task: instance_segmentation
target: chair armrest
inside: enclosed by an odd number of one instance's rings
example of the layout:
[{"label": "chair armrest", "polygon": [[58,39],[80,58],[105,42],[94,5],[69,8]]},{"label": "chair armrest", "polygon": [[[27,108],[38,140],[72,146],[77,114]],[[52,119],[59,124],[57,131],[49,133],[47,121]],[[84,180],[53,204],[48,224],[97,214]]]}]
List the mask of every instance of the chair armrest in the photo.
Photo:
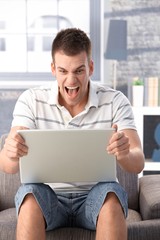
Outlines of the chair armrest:
[{"label": "chair armrest", "polygon": [[139,183],[139,196],[140,212],[143,220],[153,219],[157,219],[160,218],[160,175],[148,175],[140,178]]},{"label": "chair armrest", "polygon": [[[19,172],[16,174],[8,174],[1,171],[0,172],[0,211],[2,211],[6,209],[15,207],[14,201],[14,197],[20,185],[20,181]],[[0,137],[0,150],[2,149],[5,142],[5,140],[7,136],[7,134],[5,134]]]}]

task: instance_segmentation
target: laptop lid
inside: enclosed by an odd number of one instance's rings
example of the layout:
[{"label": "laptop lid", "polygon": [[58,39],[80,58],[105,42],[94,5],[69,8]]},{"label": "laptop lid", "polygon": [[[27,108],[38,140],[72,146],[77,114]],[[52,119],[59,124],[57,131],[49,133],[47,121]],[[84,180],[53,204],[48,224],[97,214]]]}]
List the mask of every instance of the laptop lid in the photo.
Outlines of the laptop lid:
[{"label": "laptop lid", "polygon": [[49,182],[47,183],[70,182],[89,182],[112,181],[116,181],[116,165],[115,156],[107,154],[106,147],[110,138],[113,133],[113,129],[99,129],[95,130],[17,130],[25,140],[29,149],[28,154],[20,159],[20,177],[22,183],[42,183]]}]

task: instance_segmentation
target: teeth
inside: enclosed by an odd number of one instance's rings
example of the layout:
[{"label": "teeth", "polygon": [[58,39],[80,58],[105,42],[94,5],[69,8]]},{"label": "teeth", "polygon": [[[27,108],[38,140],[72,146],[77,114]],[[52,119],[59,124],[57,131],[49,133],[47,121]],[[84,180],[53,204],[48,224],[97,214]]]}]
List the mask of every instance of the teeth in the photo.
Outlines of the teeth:
[{"label": "teeth", "polygon": [[67,87],[67,89],[72,90],[79,88],[77,87]]},{"label": "teeth", "polygon": [[77,86],[75,87],[65,87],[66,90],[68,95],[72,96],[72,97],[76,95],[79,89],[79,87]]}]

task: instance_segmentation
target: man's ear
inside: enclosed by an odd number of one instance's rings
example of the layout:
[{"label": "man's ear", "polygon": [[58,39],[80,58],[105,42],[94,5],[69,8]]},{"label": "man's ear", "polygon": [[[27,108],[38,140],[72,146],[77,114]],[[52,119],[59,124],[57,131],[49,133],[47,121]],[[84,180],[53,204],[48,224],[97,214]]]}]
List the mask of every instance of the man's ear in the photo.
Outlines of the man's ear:
[{"label": "man's ear", "polygon": [[93,60],[90,60],[89,67],[89,75],[90,77],[93,73],[94,69],[94,65]]},{"label": "man's ear", "polygon": [[55,65],[52,61],[51,66],[51,71],[54,76],[55,76],[56,72],[55,74],[56,71],[55,70]]}]

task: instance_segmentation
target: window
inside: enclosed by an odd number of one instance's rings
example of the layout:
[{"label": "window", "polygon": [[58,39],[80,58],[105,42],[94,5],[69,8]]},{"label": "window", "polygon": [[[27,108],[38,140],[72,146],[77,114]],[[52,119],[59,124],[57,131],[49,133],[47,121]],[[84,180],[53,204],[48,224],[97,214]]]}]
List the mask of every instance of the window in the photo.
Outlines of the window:
[{"label": "window", "polygon": [[58,30],[65,28],[74,27],[80,28],[86,32],[92,41],[92,49],[95,68],[94,74],[92,77],[93,80],[100,80],[100,9],[100,1],[94,0],[0,0],[0,135],[9,131],[12,118],[12,114],[16,100],[21,93],[28,87],[42,84],[47,81],[53,81],[53,77],[50,70],[51,56],[51,43]]},{"label": "window", "polygon": [[4,0],[0,0],[0,61],[1,65],[0,72],[50,72],[50,67],[51,57],[50,50],[52,41],[57,32],[61,29],[75,26],[82,29],[90,35],[89,23],[90,19],[90,15],[89,0]]}]

